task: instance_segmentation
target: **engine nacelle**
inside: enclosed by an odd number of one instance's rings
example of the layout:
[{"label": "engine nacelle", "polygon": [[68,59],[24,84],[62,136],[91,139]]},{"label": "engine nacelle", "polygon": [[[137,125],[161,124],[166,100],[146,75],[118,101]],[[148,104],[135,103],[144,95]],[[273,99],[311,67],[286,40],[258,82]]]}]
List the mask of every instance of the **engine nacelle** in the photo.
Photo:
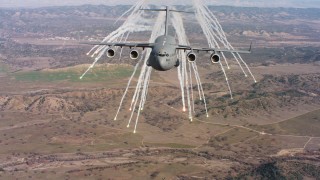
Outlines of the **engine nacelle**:
[{"label": "engine nacelle", "polygon": [[195,62],[197,58],[195,53],[191,51],[191,53],[190,51],[187,55],[187,58],[189,62]]},{"label": "engine nacelle", "polygon": [[106,51],[106,54],[108,58],[113,58],[115,55],[115,53],[114,49],[110,48]]},{"label": "engine nacelle", "polygon": [[211,62],[215,64],[219,63],[220,61],[220,56],[217,54],[213,53],[210,58]]},{"label": "engine nacelle", "polygon": [[134,60],[137,59],[138,59],[139,56],[139,52],[136,50],[132,50],[130,53],[130,58]]}]

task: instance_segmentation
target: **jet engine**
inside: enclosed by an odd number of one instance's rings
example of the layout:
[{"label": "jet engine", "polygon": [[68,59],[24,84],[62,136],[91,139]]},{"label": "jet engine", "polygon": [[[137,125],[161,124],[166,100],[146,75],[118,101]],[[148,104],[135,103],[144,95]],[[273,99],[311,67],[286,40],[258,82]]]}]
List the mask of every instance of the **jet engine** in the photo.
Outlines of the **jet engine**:
[{"label": "jet engine", "polygon": [[138,58],[139,56],[139,52],[136,50],[132,50],[130,53],[130,58],[134,60]]},{"label": "jet engine", "polygon": [[215,64],[220,62],[220,56],[217,54],[213,53],[210,58],[210,60],[213,61],[211,62]]},{"label": "jet engine", "polygon": [[114,49],[110,48],[106,51],[106,54],[108,58],[113,58],[115,55],[115,53]]},{"label": "jet engine", "polygon": [[195,53],[191,51],[191,53],[190,51],[187,55],[187,58],[189,62],[193,62],[196,61],[197,58]]}]

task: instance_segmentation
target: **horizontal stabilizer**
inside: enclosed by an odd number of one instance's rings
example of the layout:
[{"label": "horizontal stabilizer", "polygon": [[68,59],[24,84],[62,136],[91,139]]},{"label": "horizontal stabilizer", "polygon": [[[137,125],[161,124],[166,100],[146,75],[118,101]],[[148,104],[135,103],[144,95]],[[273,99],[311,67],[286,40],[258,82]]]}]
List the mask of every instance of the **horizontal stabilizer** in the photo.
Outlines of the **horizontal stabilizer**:
[{"label": "horizontal stabilizer", "polygon": [[[189,13],[193,13],[192,14],[196,12],[187,11],[177,10],[172,9],[168,9],[168,11],[173,12]],[[167,9],[141,9],[139,10],[148,11],[167,11]]]}]

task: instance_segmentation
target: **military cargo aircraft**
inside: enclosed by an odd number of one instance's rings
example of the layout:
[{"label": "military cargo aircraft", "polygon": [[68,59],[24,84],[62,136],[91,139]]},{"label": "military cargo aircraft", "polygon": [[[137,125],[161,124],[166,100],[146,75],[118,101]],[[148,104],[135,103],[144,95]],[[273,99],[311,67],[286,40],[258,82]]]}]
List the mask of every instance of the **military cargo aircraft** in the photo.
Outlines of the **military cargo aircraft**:
[{"label": "military cargo aircraft", "polygon": [[[109,43],[105,42],[99,43],[100,42],[94,43],[95,42],[86,43],[84,44],[97,45],[105,45],[110,47],[106,52],[107,56],[111,58],[115,56],[115,52],[114,47],[128,47],[132,49],[130,53],[130,59],[136,59],[139,57],[139,53],[135,48],[151,48],[151,53],[149,58],[147,62],[147,66],[151,66],[154,69],[160,71],[166,71],[179,66],[179,61],[177,58],[177,53],[179,50],[188,51],[187,56],[188,61],[192,62],[196,61],[197,57],[195,52],[199,52],[202,51],[211,53],[210,59],[212,63],[220,63],[220,52],[241,53],[251,53],[251,44],[249,50],[245,51],[241,50],[221,49],[213,48],[195,48],[191,46],[187,45],[179,45],[173,36],[168,35],[168,28],[170,12],[185,12],[171,9],[167,5],[166,9],[140,9],[147,11],[165,11],[166,13],[165,30],[165,34],[157,37],[154,43],[135,43],[117,42],[113,42]],[[190,11],[186,13],[191,13]]]}]

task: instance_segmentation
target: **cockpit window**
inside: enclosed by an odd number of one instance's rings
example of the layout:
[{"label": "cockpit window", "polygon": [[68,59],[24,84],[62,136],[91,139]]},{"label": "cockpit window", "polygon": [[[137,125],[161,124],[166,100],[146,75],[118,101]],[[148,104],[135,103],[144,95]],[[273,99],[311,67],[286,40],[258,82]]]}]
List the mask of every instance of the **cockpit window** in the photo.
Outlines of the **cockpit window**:
[{"label": "cockpit window", "polygon": [[158,56],[163,57],[167,56],[168,58],[169,54],[165,52],[164,53],[160,53],[159,51]]}]

